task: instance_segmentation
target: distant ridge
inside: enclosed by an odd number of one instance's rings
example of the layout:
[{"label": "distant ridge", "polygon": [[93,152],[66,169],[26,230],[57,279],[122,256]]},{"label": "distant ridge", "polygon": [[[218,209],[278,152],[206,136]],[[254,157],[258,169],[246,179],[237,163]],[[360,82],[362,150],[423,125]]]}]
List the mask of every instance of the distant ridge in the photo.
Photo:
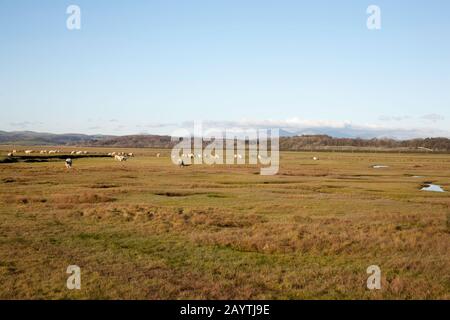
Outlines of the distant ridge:
[{"label": "distant ridge", "polygon": [[[101,135],[91,135],[71,133],[67,134],[56,134],[27,131],[8,132],[0,131],[0,144],[17,145],[73,145],[99,147],[156,148],[170,148],[174,146],[176,142],[172,142],[170,136],[162,135],[129,135],[123,136]],[[407,140],[399,140],[384,138],[363,139],[361,138],[337,138],[326,135],[315,135],[287,136],[280,136],[280,150],[293,151],[327,149],[343,149],[347,148],[354,149],[390,149],[428,151],[446,152],[450,152],[450,139],[446,138],[422,138]]]},{"label": "distant ridge", "polygon": [[90,135],[73,133],[61,134],[43,133],[39,132],[27,131],[16,131],[12,132],[0,131],[0,144],[34,145],[65,145],[83,143],[89,141],[93,141],[112,138],[114,136],[102,135]]}]

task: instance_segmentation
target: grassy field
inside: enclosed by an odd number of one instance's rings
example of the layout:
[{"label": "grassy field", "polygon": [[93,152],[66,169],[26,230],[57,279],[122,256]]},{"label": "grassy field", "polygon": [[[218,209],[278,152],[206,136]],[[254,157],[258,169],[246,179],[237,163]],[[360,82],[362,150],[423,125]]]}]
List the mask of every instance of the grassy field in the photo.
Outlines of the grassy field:
[{"label": "grassy field", "polygon": [[[108,158],[77,158],[71,171],[65,168],[63,160],[34,163],[0,163],[0,299],[76,299],[80,298],[101,299],[342,299],[450,299],[450,193],[420,192],[422,182],[433,182],[450,191],[450,155],[415,154],[337,153],[282,152],[279,175],[261,177],[258,166],[192,166],[181,168],[170,163],[169,150],[126,149],[137,156],[124,163]],[[371,291],[366,288],[366,268],[371,265],[379,265],[382,272],[382,289]],[[67,290],[67,265],[81,266],[81,290]],[[375,164],[389,165],[389,168],[373,169]],[[113,149],[85,150],[109,152]],[[311,160],[314,155],[321,157],[319,161]],[[5,156],[7,148],[0,152]]]}]

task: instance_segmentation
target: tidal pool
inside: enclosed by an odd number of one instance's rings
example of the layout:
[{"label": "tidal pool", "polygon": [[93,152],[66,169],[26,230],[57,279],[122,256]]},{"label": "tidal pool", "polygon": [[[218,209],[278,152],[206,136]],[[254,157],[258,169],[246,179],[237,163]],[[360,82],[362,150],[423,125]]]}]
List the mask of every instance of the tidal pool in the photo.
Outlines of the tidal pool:
[{"label": "tidal pool", "polygon": [[376,169],[383,168],[387,168],[390,166],[382,165],[373,165],[372,168]]},{"label": "tidal pool", "polygon": [[445,192],[441,186],[440,185],[430,184],[426,184],[425,186],[421,188],[422,191],[426,191],[439,192]]}]

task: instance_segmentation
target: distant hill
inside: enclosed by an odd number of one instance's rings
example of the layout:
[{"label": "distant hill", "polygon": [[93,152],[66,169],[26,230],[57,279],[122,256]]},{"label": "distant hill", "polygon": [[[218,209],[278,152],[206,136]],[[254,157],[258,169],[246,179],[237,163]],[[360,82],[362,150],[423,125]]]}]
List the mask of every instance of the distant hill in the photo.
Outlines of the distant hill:
[{"label": "distant hill", "polygon": [[[446,138],[432,138],[405,140],[384,139],[372,138],[374,139],[351,138],[335,138],[328,135],[317,135],[283,136],[280,137],[280,150],[290,151],[329,149],[387,149],[432,151],[450,152],[450,139]],[[170,136],[148,135],[135,135],[119,136],[97,135],[71,134],[60,134],[40,133],[28,131],[14,132],[10,132],[0,131],[0,144],[33,145],[72,145],[102,147],[122,147],[137,148],[141,147],[158,148],[172,148],[176,142],[172,142]]]},{"label": "distant hill", "polygon": [[156,148],[170,148],[174,146],[177,142],[172,142],[170,136],[148,135],[128,135],[126,136],[120,136],[103,139],[94,139],[83,142],[87,146],[110,147],[116,147],[139,148],[145,147]]},{"label": "distant hill", "polygon": [[280,138],[280,149],[295,151],[313,149],[324,149],[328,148],[333,149],[341,149],[350,147],[356,149],[396,149],[429,151],[431,150],[435,151],[448,152],[450,151],[450,139],[446,138],[422,138],[407,140],[399,140],[384,138],[374,138],[370,139],[354,138],[336,138],[326,135],[301,135],[303,136],[283,137]]},{"label": "distant hill", "polygon": [[44,133],[29,131],[18,131],[12,132],[0,131],[0,144],[32,145],[61,145],[80,144],[85,143],[88,141],[94,141],[112,138],[114,136],[100,135],[70,134],[60,134]]}]

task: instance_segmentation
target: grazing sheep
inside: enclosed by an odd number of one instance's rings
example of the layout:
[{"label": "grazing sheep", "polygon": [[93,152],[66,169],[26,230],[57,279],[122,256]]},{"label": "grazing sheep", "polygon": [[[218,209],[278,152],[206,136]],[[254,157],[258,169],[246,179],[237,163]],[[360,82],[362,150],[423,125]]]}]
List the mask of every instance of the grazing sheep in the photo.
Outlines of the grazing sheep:
[{"label": "grazing sheep", "polygon": [[314,161],[319,160],[319,158],[315,156],[313,158]]},{"label": "grazing sheep", "polygon": [[134,157],[134,154],[132,153],[128,153],[129,158],[130,157]]},{"label": "grazing sheep", "polygon": [[119,162],[126,161],[127,159],[127,157],[126,156],[116,155],[115,156],[115,160],[121,161]]},{"label": "grazing sheep", "polygon": [[56,150],[51,150],[47,153],[50,154],[55,154],[56,152]]},{"label": "grazing sheep", "polygon": [[72,166],[72,160],[71,158],[67,158],[65,161],[65,165],[67,169],[70,169]]},{"label": "grazing sheep", "polygon": [[77,152],[75,151],[71,151],[71,154],[75,154]]},{"label": "grazing sheep", "polygon": [[83,151],[83,155],[84,153],[85,155],[89,153],[87,151]]},{"label": "grazing sheep", "polygon": [[10,151],[7,155],[8,157],[12,157],[13,155],[12,151],[11,153]]},{"label": "grazing sheep", "polygon": [[25,150],[25,154],[31,154],[33,151],[34,150]]},{"label": "grazing sheep", "polygon": [[80,155],[84,152],[81,151],[78,151],[77,150],[76,155]]},{"label": "grazing sheep", "polygon": [[156,156],[158,159],[160,157],[160,153],[157,153]]}]

